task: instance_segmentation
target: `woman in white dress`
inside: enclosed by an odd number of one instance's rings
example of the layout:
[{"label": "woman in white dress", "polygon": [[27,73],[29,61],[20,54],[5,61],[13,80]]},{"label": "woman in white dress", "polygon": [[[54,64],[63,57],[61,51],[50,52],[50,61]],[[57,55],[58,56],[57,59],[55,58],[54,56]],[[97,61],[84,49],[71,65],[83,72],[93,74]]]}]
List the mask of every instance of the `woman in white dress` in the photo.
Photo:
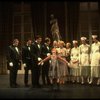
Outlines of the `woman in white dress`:
[{"label": "woman in white dress", "polygon": [[92,35],[93,41],[94,42],[91,46],[91,79],[89,83],[91,84],[93,82],[93,78],[97,78],[97,85],[99,85],[100,83],[100,43],[97,39],[97,35]]},{"label": "woman in white dress", "polygon": [[80,70],[81,80],[81,84],[84,84],[85,80],[86,77],[87,82],[89,82],[90,74],[90,47],[86,42],[87,38],[85,37],[81,37],[81,43],[82,43],[79,47],[79,58]]},{"label": "woman in white dress", "polygon": [[80,71],[79,64],[79,52],[78,41],[74,40],[73,41],[73,48],[71,50],[71,56],[70,65],[69,65],[71,69],[71,74],[72,78],[71,76],[71,81],[73,82],[77,81],[75,82],[79,82]]}]

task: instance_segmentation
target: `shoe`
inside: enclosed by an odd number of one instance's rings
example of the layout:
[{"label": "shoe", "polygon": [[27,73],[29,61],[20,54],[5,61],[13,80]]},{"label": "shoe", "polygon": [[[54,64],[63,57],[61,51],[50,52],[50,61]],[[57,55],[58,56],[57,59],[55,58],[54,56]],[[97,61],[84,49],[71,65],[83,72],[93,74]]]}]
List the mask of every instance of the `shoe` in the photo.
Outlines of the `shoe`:
[{"label": "shoe", "polygon": [[30,87],[32,88],[36,88],[36,86],[34,85],[32,86]]},{"label": "shoe", "polygon": [[17,84],[15,84],[18,88],[20,85],[16,83]]},{"label": "shoe", "polygon": [[40,88],[43,87],[39,84],[38,86],[37,84],[37,88]]},{"label": "shoe", "polygon": [[10,85],[11,88],[17,88],[17,86],[15,85]]},{"label": "shoe", "polygon": [[29,87],[31,85],[25,84],[25,87]]},{"label": "shoe", "polygon": [[84,84],[84,81],[82,81],[81,84]]},{"label": "shoe", "polygon": [[75,83],[74,79],[73,81],[72,79],[72,83]]},{"label": "shoe", "polygon": [[100,80],[98,80],[97,83],[97,85],[100,85]]},{"label": "shoe", "polygon": [[91,82],[87,82],[90,84],[92,84],[92,81],[89,81]]},{"label": "shoe", "polygon": [[97,81],[97,85],[100,85],[99,81],[98,83]]}]

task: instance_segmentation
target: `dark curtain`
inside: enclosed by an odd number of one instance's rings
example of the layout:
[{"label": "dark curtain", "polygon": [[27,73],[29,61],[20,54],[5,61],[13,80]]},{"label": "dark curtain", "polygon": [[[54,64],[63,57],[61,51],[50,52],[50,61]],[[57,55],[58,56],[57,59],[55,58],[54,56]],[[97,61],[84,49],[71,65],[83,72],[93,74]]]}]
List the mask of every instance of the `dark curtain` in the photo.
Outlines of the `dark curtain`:
[{"label": "dark curtain", "polygon": [[1,46],[0,53],[0,74],[5,74],[6,72],[6,50],[8,49],[6,49],[8,45],[8,43],[10,43],[12,37],[11,32],[12,34],[12,2],[6,2],[8,1],[3,2],[5,1],[0,1],[0,48]]},{"label": "dark curtain", "polygon": [[[62,40],[66,41],[66,35],[67,34],[68,34],[68,39],[67,41],[72,41],[74,39],[78,39],[79,35],[78,30],[79,12],[79,2],[67,2],[67,14],[66,12],[67,16],[67,33],[66,34],[65,32],[65,13],[64,2],[55,2],[57,1],[51,2],[47,2],[46,5],[46,9],[45,7],[46,13],[44,13],[44,2],[33,2],[35,1],[31,2],[32,17],[33,31],[34,36],[36,36],[38,34],[42,35],[43,38],[45,35],[45,27],[46,27],[47,33],[46,31],[46,36],[49,36],[52,40],[52,35],[50,31],[50,15],[53,14],[54,14],[55,18],[56,18],[58,19],[58,23],[60,31],[62,38]],[[46,15],[46,24],[47,26],[45,26],[45,17]]]},{"label": "dark curtain", "polygon": [[66,41],[64,40],[66,40],[65,37],[66,39],[65,34],[66,34],[65,31],[65,13],[64,2],[62,1],[53,1],[51,2],[47,2],[47,31],[50,38],[52,39],[52,34],[50,30],[51,29],[50,20],[50,15],[53,14],[54,14],[55,17],[58,21],[59,28],[60,34],[62,38],[62,40]]},{"label": "dark curtain", "polygon": [[42,35],[43,38],[46,36],[50,37],[52,41],[52,35],[50,31],[51,26],[50,25],[50,15],[53,14],[54,14],[55,18],[57,18],[58,22],[61,35],[63,40],[66,40],[64,39],[65,37],[65,32],[64,28],[65,24],[64,26],[65,22],[64,9],[64,2],[53,2],[55,1],[51,2],[52,1],[48,2],[42,2],[38,1],[40,2],[33,2],[35,1],[31,2],[32,17],[33,31],[34,36],[36,36],[38,34]]},{"label": "dark curtain", "polygon": [[32,1],[31,4],[32,17],[32,21],[33,31],[34,37],[37,35],[42,35],[40,36],[44,37],[44,31],[45,33],[44,26],[44,2],[36,2]]},{"label": "dark curtain", "polygon": [[79,33],[78,34],[78,29],[79,15],[79,2],[67,2],[67,24],[68,38],[70,40],[67,40],[71,42],[73,39],[78,39]]},{"label": "dark curtain", "polygon": [[99,35],[98,33],[99,40],[100,42],[100,2],[98,2],[98,7],[99,17],[98,22],[99,20]]}]

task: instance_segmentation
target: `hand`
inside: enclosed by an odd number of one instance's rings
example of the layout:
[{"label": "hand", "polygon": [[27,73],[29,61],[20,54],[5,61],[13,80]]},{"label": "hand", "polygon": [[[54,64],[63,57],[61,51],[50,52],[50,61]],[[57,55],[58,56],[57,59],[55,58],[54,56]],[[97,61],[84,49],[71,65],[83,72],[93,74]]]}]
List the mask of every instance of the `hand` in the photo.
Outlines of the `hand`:
[{"label": "hand", "polygon": [[50,65],[51,64],[51,60],[49,60]]},{"label": "hand", "polygon": [[37,64],[40,65],[42,63],[40,62]]},{"label": "hand", "polygon": [[11,62],[10,61],[9,66],[13,67],[13,62]]},{"label": "hand", "polygon": [[38,60],[39,61],[43,60],[39,57]]},{"label": "hand", "polygon": [[43,67],[44,62],[39,62],[38,65],[42,65]]},{"label": "hand", "polygon": [[50,53],[47,53],[47,56],[50,56]]},{"label": "hand", "polygon": [[26,67],[26,63],[24,63],[23,66]]},{"label": "hand", "polygon": [[68,63],[69,68],[70,67],[70,63]]},{"label": "hand", "polygon": [[74,61],[72,62],[73,64],[78,63],[78,61]]},{"label": "hand", "polygon": [[42,61],[41,66],[43,66],[44,62],[43,63]]}]

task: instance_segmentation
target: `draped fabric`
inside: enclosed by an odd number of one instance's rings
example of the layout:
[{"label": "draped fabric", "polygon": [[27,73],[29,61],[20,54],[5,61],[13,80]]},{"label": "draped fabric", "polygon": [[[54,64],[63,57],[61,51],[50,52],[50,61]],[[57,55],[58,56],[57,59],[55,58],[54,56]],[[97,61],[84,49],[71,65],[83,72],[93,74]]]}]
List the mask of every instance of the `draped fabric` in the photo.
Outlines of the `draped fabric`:
[{"label": "draped fabric", "polygon": [[8,1],[3,2],[5,1],[0,1],[0,48],[1,46],[0,53],[0,72],[1,74],[5,74],[6,72],[6,55],[5,54],[7,53],[5,53],[7,49],[6,49],[12,38],[12,14],[13,12],[12,9],[13,11],[12,6],[12,2],[6,2]]},{"label": "draped fabric", "polygon": [[[39,34],[40,35],[41,35],[43,39],[47,36],[52,40],[52,35],[50,31],[51,26],[50,25],[50,15],[53,14],[54,14],[55,18],[57,18],[59,27],[60,34],[63,40],[66,42],[68,41],[72,43],[72,40],[75,39],[79,40],[80,36],[79,29],[79,14],[80,10],[79,5],[80,7],[80,2],[70,2],[72,1],[64,2],[60,1],[62,2],[55,1],[51,2],[50,0],[49,2],[43,1],[45,2],[37,1],[27,1],[31,7],[30,12],[32,18],[32,22],[33,36],[34,37]],[[6,65],[6,49],[7,51],[6,47],[10,44],[11,44],[13,38],[13,34],[17,35],[14,33],[12,33],[13,20],[13,16],[14,4],[16,4],[17,0],[16,2],[2,1],[0,1],[0,48],[1,46],[0,53],[0,70],[3,74],[4,73]],[[100,15],[100,2],[98,2],[99,8],[99,17]],[[100,17],[98,20],[100,24]],[[100,38],[100,31],[98,35]],[[27,37],[26,33],[25,35],[24,33],[23,35]],[[20,13],[16,13],[18,14],[19,17],[20,15]],[[25,14],[23,11],[21,14]],[[100,30],[100,25],[99,26],[99,32]],[[21,28],[22,28],[22,26],[18,26]],[[22,6],[23,5],[19,6],[22,7]],[[20,1],[19,3],[21,3]],[[19,32],[18,34],[20,34]]]},{"label": "draped fabric", "polygon": [[78,36],[79,33],[78,32],[78,28],[79,14],[79,2],[67,2],[67,23],[68,37],[70,38],[68,38],[70,42],[74,39],[78,39],[79,34]]},{"label": "draped fabric", "polygon": [[42,2],[33,2],[35,1],[31,2],[31,6],[32,16],[32,24],[34,37],[39,34],[39,35],[44,36],[44,31],[45,33],[44,26],[45,28],[44,23],[44,10],[43,6],[44,8],[44,3]]},{"label": "draped fabric", "polygon": [[[98,18],[99,22],[99,32],[98,37],[99,37],[100,37],[100,8],[100,2],[98,2],[98,6],[99,16],[99,20]],[[99,38],[99,42],[100,40]]]},{"label": "draped fabric", "polygon": [[[31,2],[32,19],[33,32],[34,36],[37,36],[35,35],[40,34],[43,38],[47,36],[51,38],[52,41],[52,35],[50,31],[51,26],[50,25],[50,15],[53,14],[54,14],[55,18],[57,18],[60,32],[62,39],[65,40],[65,35],[64,35],[65,33],[64,28],[65,28],[64,24],[65,24],[64,7],[64,2],[33,2],[35,1]],[[60,14],[59,12],[60,10]]]}]

